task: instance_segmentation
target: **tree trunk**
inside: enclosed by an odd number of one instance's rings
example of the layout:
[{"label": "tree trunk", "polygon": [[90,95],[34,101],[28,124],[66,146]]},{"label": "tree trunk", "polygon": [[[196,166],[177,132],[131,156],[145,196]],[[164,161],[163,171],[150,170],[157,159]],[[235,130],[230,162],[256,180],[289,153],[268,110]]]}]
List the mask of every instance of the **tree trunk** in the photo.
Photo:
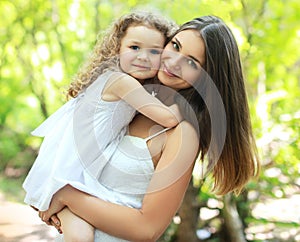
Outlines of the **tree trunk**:
[{"label": "tree trunk", "polygon": [[244,235],[242,221],[241,221],[237,210],[236,203],[234,199],[232,199],[232,195],[225,195],[223,199],[224,204],[224,208],[222,209],[222,213],[224,220],[224,224],[225,232],[228,237],[230,242],[246,242],[245,236]]},{"label": "tree trunk", "polygon": [[180,217],[181,221],[178,228],[176,235],[176,242],[197,242],[199,241],[197,237],[196,232],[199,214],[199,208],[197,200],[198,192],[199,192],[199,188],[195,188],[193,185],[193,181],[191,179],[191,181],[186,192],[183,202],[180,208],[178,213]]}]

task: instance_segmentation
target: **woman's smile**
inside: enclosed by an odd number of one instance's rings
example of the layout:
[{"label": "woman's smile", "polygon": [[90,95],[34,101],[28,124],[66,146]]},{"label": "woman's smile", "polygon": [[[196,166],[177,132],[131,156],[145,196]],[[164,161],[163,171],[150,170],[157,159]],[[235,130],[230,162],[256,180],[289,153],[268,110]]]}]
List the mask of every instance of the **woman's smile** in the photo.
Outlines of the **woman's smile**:
[{"label": "woman's smile", "polygon": [[171,69],[170,67],[169,69],[165,63],[162,63],[162,67],[161,68],[164,73],[168,76],[170,77],[174,77],[181,78],[171,70]]}]

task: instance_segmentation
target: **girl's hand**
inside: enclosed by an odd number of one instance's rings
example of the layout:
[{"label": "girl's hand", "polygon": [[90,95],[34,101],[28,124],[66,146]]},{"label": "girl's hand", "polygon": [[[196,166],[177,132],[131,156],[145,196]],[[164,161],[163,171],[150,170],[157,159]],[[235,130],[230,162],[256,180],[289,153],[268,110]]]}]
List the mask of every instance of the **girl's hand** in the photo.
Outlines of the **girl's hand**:
[{"label": "girl's hand", "polygon": [[183,118],[182,116],[178,105],[176,104],[174,104],[169,107],[170,109],[176,117],[179,124],[182,120],[183,122]]}]

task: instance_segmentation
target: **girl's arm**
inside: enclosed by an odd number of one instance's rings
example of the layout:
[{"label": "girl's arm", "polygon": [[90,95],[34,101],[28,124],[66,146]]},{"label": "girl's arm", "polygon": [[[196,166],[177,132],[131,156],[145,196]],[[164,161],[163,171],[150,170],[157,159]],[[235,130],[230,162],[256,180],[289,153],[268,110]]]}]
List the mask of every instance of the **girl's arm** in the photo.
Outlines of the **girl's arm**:
[{"label": "girl's arm", "polygon": [[165,127],[173,127],[183,120],[179,110],[178,106],[175,104],[169,107],[165,105],[160,101],[145,90],[141,83],[134,78],[126,74],[122,73],[117,73],[110,78],[107,86],[104,90],[104,97],[109,95],[111,99],[112,98],[122,99],[129,104],[135,109],[141,113],[154,121],[159,124]]},{"label": "girl's arm", "polygon": [[[145,195],[141,209],[136,209],[107,202],[77,190],[69,186],[64,187],[54,196],[49,210],[44,213],[44,221],[48,220],[52,214],[58,212],[51,207],[68,206],[71,211],[81,217],[100,230],[117,237],[132,241],[155,241],[160,237],[167,227],[180,206],[192,174],[193,167],[198,151],[198,138],[195,131],[188,123],[184,121],[177,126],[168,137],[167,142],[152,179],[150,183],[148,193]],[[59,206],[54,204],[60,204]]]}]

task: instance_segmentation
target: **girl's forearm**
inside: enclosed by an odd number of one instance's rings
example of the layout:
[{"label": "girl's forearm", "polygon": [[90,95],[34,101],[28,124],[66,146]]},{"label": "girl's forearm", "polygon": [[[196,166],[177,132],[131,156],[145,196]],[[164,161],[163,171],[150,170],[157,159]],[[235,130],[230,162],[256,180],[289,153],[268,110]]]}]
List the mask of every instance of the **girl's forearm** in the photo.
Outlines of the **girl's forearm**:
[{"label": "girl's forearm", "polygon": [[129,104],[138,111],[164,127],[173,127],[177,125],[183,119],[178,108],[174,107],[171,108],[162,103],[161,101],[150,94],[145,89],[137,80],[126,74],[115,74],[119,75],[112,83],[109,88],[109,92],[117,97],[122,99]]}]

